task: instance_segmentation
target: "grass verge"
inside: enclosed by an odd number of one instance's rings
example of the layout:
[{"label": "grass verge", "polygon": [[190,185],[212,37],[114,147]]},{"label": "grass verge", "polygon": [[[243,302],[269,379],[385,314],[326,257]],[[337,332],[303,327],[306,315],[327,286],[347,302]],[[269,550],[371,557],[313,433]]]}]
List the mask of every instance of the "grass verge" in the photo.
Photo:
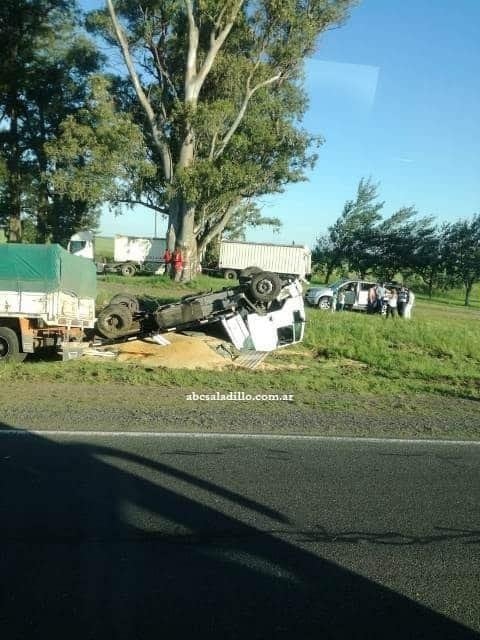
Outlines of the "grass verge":
[{"label": "grass verge", "polygon": [[[284,422],[294,409],[301,409],[311,415],[329,416],[323,422],[322,432],[328,432],[328,420],[353,425],[361,418],[366,425],[362,433],[369,433],[368,420],[376,420],[378,425],[384,423],[383,416],[397,415],[399,410],[418,425],[423,420],[427,426],[421,435],[429,435],[429,419],[441,415],[458,426],[456,433],[461,434],[462,417],[470,424],[468,437],[472,437],[472,425],[480,426],[477,403],[480,398],[480,314],[478,310],[419,299],[412,321],[395,320],[355,313],[330,313],[308,308],[305,340],[303,344],[271,354],[267,359],[265,369],[253,371],[230,368],[220,371],[149,368],[128,363],[79,360],[66,363],[50,361],[27,362],[20,365],[5,363],[0,364],[0,385],[7,389],[18,387],[30,388],[54,386],[91,388],[96,401],[100,402],[99,390],[109,386],[118,390],[118,402],[124,389],[137,389],[142,396],[153,394],[169,406],[181,407],[189,390],[201,393],[243,391],[247,394],[271,393],[294,394],[293,403],[252,403],[250,411],[256,415],[277,414]],[[173,283],[164,276],[126,279],[116,276],[105,276],[99,282],[99,300],[106,302],[114,294],[121,291],[168,301],[195,291],[217,289],[232,283],[204,276],[193,283]],[[412,427],[404,428],[392,435],[411,435]],[[345,435],[355,433],[355,428],[346,426],[340,432]]]}]

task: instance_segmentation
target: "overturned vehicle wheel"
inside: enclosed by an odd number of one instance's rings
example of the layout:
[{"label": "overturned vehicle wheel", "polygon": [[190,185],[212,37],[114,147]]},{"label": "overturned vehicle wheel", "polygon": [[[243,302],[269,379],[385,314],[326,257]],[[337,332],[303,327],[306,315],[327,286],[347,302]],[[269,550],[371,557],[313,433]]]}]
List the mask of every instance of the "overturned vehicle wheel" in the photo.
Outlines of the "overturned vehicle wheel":
[{"label": "overturned vehicle wheel", "polygon": [[110,304],[101,311],[98,316],[96,326],[97,332],[102,336],[108,339],[115,339],[123,336],[127,334],[131,328],[132,322],[132,314],[129,308],[123,304]]},{"label": "overturned vehicle wheel", "polygon": [[115,294],[110,301],[108,306],[115,305],[120,305],[124,306],[129,309],[132,314],[138,313],[140,308],[139,302],[137,298],[128,294]]},{"label": "overturned vehicle wheel", "polygon": [[282,286],[281,280],[277,274],[269,272],[261,272],[253,275],[249,288],[249,292],[254,301],[263,302],[271,302],[277,297],[281,290]]}]

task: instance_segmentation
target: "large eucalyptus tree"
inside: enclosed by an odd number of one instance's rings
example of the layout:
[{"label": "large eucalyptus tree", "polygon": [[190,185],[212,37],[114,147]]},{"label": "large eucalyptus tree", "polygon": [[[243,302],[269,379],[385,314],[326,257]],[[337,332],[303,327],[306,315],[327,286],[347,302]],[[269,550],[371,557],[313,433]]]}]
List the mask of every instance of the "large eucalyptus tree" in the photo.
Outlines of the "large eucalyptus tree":
[{"label": "large eucalyptus tree", "polygon": [[260,195],[280,191],[286,183],[304,179],[304,170],[316,160],[311,146],[319,141],[301,128],[301,119],[307,105],[303,84],[303,61],[314,53],[320,34],[345,20],[353,0],[106,0],[106,10],[91,13],[89,26],[119,49],[127,70],[133,100],[124,102],[141,126],[148,149],[148,160],[155,172],[134,179],[121,199],[143,203],[169,216],[168,241],[170,247],[182,246],[186,260],[185,277],[191,276],[206,245],[226,227],[245,202]]}]

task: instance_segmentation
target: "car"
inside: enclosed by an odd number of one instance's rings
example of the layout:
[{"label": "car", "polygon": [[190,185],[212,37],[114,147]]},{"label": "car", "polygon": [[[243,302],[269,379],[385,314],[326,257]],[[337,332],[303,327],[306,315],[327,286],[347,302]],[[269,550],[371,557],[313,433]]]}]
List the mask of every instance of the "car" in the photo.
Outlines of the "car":
[{"label": "car", "polygon": [[342,279],[329,286],[320,286],[308,288],[304,297],[305,301],[309,306],[318,307],[321,309],[331,309],[332,301],[335,296],[338,300],[339,293],[343,291],[345,294],[345,299],[344,308],[350,310],[367,310],[368,304],[368,292],[372,287],[376,287],[378,283],[373,281]]}]

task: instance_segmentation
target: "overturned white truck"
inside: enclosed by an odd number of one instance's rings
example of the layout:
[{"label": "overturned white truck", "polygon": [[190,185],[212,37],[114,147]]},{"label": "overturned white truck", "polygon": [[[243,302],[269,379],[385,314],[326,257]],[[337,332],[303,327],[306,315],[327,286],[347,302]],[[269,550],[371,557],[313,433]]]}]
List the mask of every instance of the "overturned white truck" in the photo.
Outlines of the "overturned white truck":
[{"label": "overturned white truck", "polygon": [[125,294],[117,294],[100,313],[97,319],[97,333],[109,340],[123,339],[130,336],[139,336],[178,330],[192,329],[219,322],[238,351],[267,352],[302,341],[304,333],[305,317],[301,283],[294,277],[281,277],[277,274],[250,269],[241,279],[238,286],[185,297],[177,303],[163,305],[153,308],[135,297]]},{"label": "overturned white truck", "polygon": [[65,359],[80,355],[81,347],[85,342],[85,331],[95,327],[96,272],[93,263],[71,255],[58,245],[2,244],[0,248],[0,360],[22,361],[28,354],[43,350],[53,350],[63,355]]}]

